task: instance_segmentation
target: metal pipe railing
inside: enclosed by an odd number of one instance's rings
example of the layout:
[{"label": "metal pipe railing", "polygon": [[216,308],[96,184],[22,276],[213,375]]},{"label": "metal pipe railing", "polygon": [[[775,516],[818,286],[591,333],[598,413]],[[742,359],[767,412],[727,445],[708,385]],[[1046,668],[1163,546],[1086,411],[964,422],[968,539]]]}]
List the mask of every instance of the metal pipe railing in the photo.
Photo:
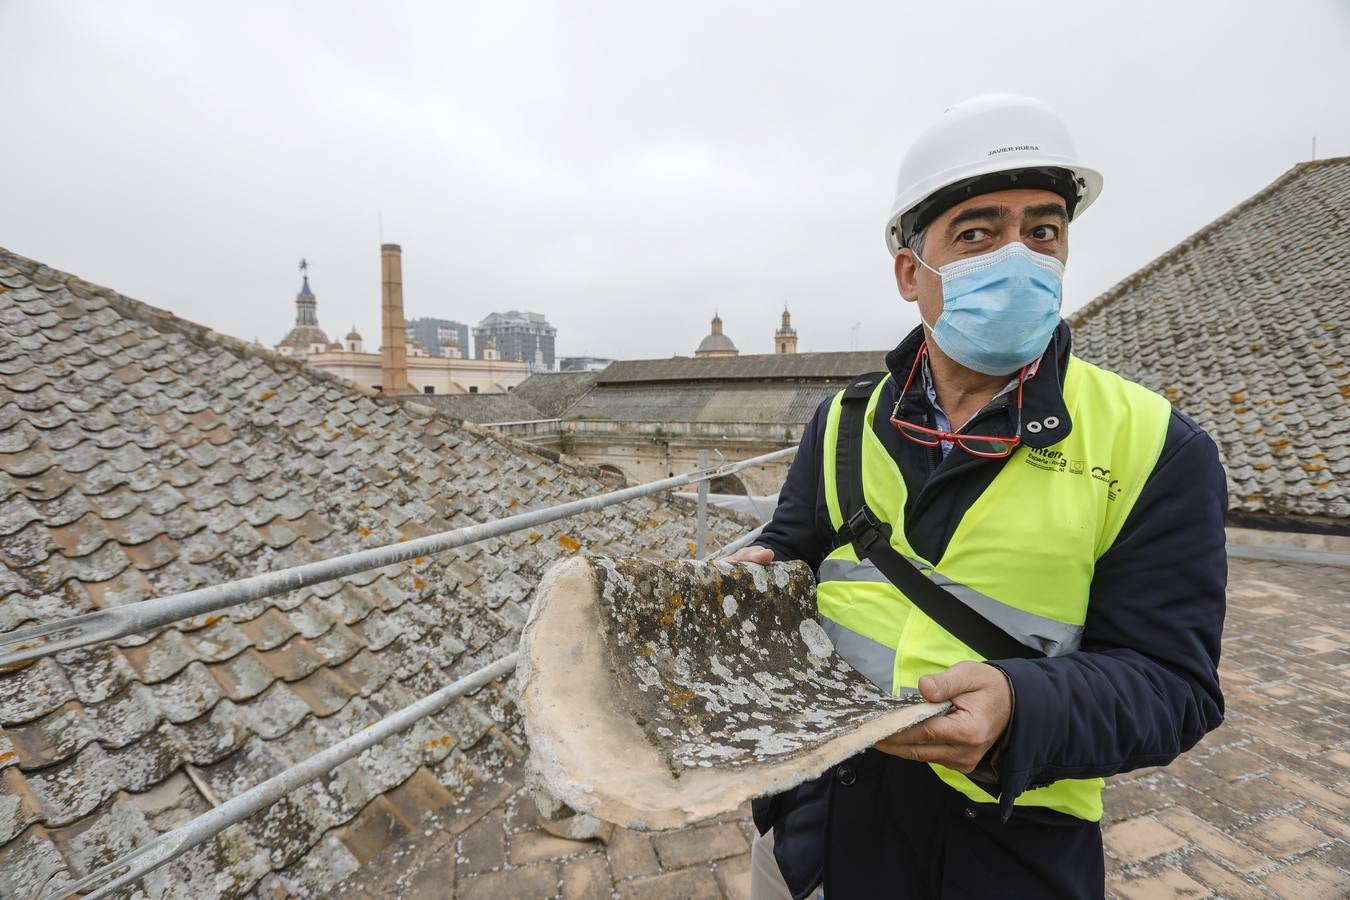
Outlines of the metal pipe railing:
[{"label": "metal pipe railing", "polygon": [[[304,760],[177,828],[158,836],[127,855],[74,882],[66,882],[46,890],[43,898],[67,897],[93,890],[92,898],[104,897],[124,887],[280,799],[291,791],[323,775],[377,743],[409,727],[421,719],[445,708],[451,700],[477,689],[513,670],[519,656],[511,653]],[[751,543],[765,527],[760,526],[704,556],[704,560],[719,559]]]},{"label": "metal pipe railing", "polygon": [[797,448],[791,447],[762,455],[546,508],[385,546],[369,549],[229,582],[19,629],[0,635],[0,670],[35,658],[122,637],[204,613],[469,544],[611,506],[678,487],[698,483],[793,455]]},{"label": "metal pipe railing", "polygon": [[761,533],[767,523],[763,523],[744,535],[700,557],[701,561],[719,560],[751,544]]},{"label": "metal pipe railing", "polygon": [[48,887],[43,898],[60,898],[92,891],[91,898],[104,898],[280,799],[294,789],[314,780],[390,736],[408,728],[424,717],[442,710],[454,699],[478,689],[512,671],[516,665],[517,653],[510,654],[417,701],[251,788],[179,827],[156,837],[129,854],[76,881]]}]

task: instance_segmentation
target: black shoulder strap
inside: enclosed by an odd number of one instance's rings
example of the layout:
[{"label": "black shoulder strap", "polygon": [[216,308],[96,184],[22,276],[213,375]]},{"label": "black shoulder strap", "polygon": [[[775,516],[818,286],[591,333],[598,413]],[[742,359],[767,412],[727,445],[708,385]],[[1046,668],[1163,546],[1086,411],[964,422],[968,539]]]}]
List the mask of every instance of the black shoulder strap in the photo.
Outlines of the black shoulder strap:
[{"label": "black shoulder strap", "polygon": [[1021,643],[948,592],[932,582],[890,544],[891,527],[867,507],[863,486],[862,453],[868,401],[878,383],[888,373],[869,373],[855,379],[843,393],[836,451],[836,483],[841,514],[844,520],[844,537],[850,540],[859,558],[870,560],[884,576],[916,606],[938,624],[987,659],[1040,658],[1044,654]]}]

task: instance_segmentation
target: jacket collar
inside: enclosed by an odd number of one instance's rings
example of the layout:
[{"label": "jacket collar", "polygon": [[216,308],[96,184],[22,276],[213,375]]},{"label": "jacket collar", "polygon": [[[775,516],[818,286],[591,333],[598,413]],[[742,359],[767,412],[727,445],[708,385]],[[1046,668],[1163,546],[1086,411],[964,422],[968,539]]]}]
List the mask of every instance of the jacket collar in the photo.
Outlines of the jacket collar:
[{"label": "jacket collar", "polygon": [[[1071,334],[1067,323],[1062,319],[1053,334],[1034,376],[1028,377],[1023,387],[1023,405],[1021,443],[1035,449],[1043,449],[1063,440],[1072,431],[1072,422],[1063,397],[1063,382],[1071,349]],[[924,329],[920,324],[886,355],[886,363],[898,391],[904,384],[924,339]],[[992,417],[993,430],[981,425],[981,433],[1011,434],[1016,424],[1016,410],[1015,397],[1008,397],[1005,415]],[[906,397],[902,398],[902,410],[931,409],[920,380],[916,378]]]}]

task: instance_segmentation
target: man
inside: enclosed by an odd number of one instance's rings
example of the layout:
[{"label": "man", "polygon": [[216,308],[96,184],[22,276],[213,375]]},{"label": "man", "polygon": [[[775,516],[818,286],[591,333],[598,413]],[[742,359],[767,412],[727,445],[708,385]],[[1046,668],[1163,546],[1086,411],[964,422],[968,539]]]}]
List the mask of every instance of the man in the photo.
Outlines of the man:
[{"label": "man", "polygon": [[886,231],[899,291],[924,322],[887,355],[888,372],[866,377],[821,406],[806,429],[771,523],[734,561],[804,560],[817,569],[820,619],[841,653],[877,685],[953,705],[951,713],[893,737],[785,795],[757,802],[752,897],[805,897],[823,883],[828,897],[1090,897],[1104,894],[1101,792],[1105,775],[1172,761],[1223,720],[1217,666],[1224,607],[1226,481],[1212,440],[1161,397],[1071,355],[1071,333],[1058,314],[1069,227],[1101,191],[1101,176],[1080,163],[1061,120],[1036,100],[997,94],[960,103],[920,136],[901,164],[896,203]]}]

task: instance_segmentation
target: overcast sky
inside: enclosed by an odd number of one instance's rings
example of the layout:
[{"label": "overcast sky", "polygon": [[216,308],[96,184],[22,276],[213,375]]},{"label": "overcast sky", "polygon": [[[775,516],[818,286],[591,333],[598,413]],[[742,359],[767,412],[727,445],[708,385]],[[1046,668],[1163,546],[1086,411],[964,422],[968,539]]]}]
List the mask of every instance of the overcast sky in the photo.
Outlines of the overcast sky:
[{"label": "overcast sky", "polygon": [[5,98],[0,156],[0,245],[231,334],[274,344],[293,323],[300,257],[309,259],[321,326],[339,338],[353,324],[378,345],[379,241],[403,245],[406,313],[476,322],[490,312],[516,308],[541,312],[559,329],[558,353],[637,358],[691,353],[716,308],[741,352],[769,352],[783,304],[791,308],[803,351],[890,347],[917,319],[897,295],[882,237],[898,163],[910,139],[949,104],[979,92],[1014,91],[1044,98],[1070,122],[1082,156],[1106,175],[1103,196],[1073,227],[1064,308],[1072,311],[1310,156],[1350,155],[1350,3],[1306,0],[1100,4],[686,2],[262,3],[0,2],[0,62]]}]

